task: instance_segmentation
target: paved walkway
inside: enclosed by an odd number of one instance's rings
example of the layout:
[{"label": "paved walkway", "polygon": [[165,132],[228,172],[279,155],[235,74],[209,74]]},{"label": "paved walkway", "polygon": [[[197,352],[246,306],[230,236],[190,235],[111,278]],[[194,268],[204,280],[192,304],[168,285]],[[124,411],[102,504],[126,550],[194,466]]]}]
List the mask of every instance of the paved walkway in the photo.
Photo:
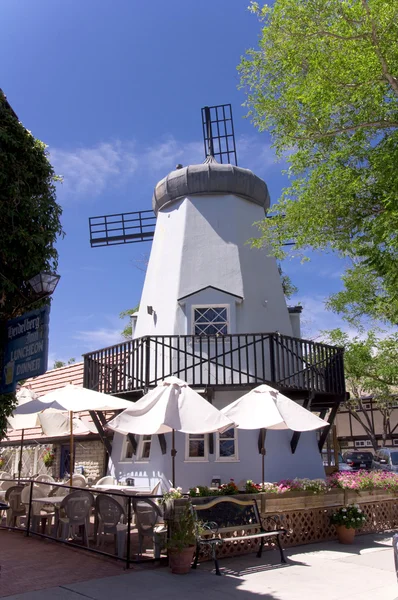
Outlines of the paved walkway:
[{"label": "paved walkway", "polygon": [[[384,535],[359,536],[354,546],[343,546],[333,542],[303,546],[288,550],[289,564],[285,566],[277,565],[277,552],[266,552],[261,560],[252,555],[221,561],[224,577],[216,577],[211,571],[211,563],[205,563],[185,576],[171,575],[167,568],[151,570],[136,570],[110,577],[103,567],[105,561],[100,561],[102,573],[87,572],[88,581],[72,583],[75,579],[56,587],[3,597],[12,600],[114,600],[139,597],[149,600],[175,600],[183,597],[192,600],[255,600],[259,597],[265,600],[398,600],[398,585],[395,573],[391,538]],[[79,553],[82,563],[88,567],[86,554]],[[21,570],[26,566],[25,560],[20,558]]]}]

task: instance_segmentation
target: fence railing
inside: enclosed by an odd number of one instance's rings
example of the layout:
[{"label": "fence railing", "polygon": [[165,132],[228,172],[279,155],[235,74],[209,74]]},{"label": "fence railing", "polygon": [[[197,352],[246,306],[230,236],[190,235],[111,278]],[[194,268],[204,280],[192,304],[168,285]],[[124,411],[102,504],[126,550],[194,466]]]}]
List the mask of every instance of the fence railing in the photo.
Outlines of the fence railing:
[{"label": "fence railing", "polygon": [[105,393],[118,393],[149,388],[155,386],[166,377],[173,375],[185,380],[192,387],[217,386],[250,386],[266,382],[277,385],[281,388],[339,395],[344,393],[343,348],[272,333],[252,333],[215,336],[172,335],[147,336],[88,353],[84,355],[84,386]]},{"label": "fence railing", "polygon": [[[66,483],[46,482],[27,479],[0,480],[9,482],[10,486],[0,497],[0,529],[23,531],[26,536],[34,536],[48,539],[98,554],[114,558],[125,563],[125,567],[129,568],[130,564],[160,559],[161,541],[156,542],[156,534],[153,535],[153,551],[147,552],[144,545],[139,523],[142,513],[146,527],[148,518],[156,523],[156,513],[162,514],[156,502],[161,496],[148,493],[130,494],[124,491],[77,487],[71,486]],[[98,496],[111,498],[113,504],[105,515],[106,520],[101,527],[101,514],[98,501]],[[120,508],[120,520],[110,532],[110,522],[117,512],[118,504]],[[79,520],[78,516],[83,514],[87,504],[87,518]],[[69,512],[64,498],[70,499],[71,512]],[[154,518],[148,513],[155,512]],[[115,546],[115,536],[118,540]]]}]

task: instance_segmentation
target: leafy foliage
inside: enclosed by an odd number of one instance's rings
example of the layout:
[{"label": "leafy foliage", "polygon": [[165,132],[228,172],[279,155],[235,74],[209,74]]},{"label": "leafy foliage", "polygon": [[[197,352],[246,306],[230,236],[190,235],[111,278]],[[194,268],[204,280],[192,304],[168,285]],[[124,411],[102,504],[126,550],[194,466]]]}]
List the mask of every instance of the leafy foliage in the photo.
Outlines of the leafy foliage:
[{"label": "leafy foliage", "polygon": [[122,311],[119,315],[119,318],[122,319],[129,317],[129,321],[126,325],[121,333],[124,339],[131,340],[132,338],[132,330],[131,315],[139,310],[139,303],[136,307]]},{"label": "leafy foliage", "polygon": [[392,333],[384,337],[373,330],[367,332],[366,337],[362,338],[357,336],[352,339],[339,329],[328,332],[328,338],[331,343],[345,348],[344,362],[346,385],[351,397],[345,402],[345,406],[354,419],[362,425],[375,450],[379,447],[376,437],[375,425],[369,413],[364,407],[364,403],[368,402],[370,395],[375,406],[381,413],[383,421],[383,431],[382,436],[384,445],[387,438],[392,410],[395,405],[398,392],[398,333]]},{"label": "leafy foliage", "polygon": [[175,551],[179,552],[188,547],[195,545],[197,537],[200,533],[200,524],[196,521],[192,505],[189,503],[178,513],[170,524],[171,533],[166,545],[169,550]]},{"label": "leafy foliage", "polygon": [[366,517],[358,505],[353,504],[340,508],[331,515],[330,520],[331,524],[344,526],[348,529],[352,528],[357,529],[361,528],[365,521],[366,521]]},{"label": "leafy foliage", "polygon": [[294,238],[293,254],[308,249],[333,250],[347,259],[349,267],[344,276],[345,290],[329,299],[329,307],[356,321],[364,315],[390,322],[398,322],[398,204],[397,200],[398,184],[398,48],[396,41],[397,3],[387,0],[276,0],[271,7],[253,2],[251,8],[263,24],[258,49],[249,50],[238,67],[247,96],[248,113],[259,130],[267,130],[271,133],[277,154],[289,162],[290,187],[284,190],[277,204],[273,206],[274,218],[259,222],[261,236],[254,245],[268,244],[279,258],[286,256],[283,241]]},{"label": "leafy foliage", "polygon": [[[0,295],[0,330],[4,327],[6,321],[23,313],[28,309],[38,308],[47,301],[32,302],[28,281],[42,271],[56,272],[59,257],[55,245],[57,237],[63,234],[60,219],[62,211],[55,198],[55,182],[57,178],[47,156],[45,144],[36,138],[21,124],[0,89]],[[6,417],[11,413],[15,403],[14,394],[0,395],[0,439],[4,436],[6,428]]]}]

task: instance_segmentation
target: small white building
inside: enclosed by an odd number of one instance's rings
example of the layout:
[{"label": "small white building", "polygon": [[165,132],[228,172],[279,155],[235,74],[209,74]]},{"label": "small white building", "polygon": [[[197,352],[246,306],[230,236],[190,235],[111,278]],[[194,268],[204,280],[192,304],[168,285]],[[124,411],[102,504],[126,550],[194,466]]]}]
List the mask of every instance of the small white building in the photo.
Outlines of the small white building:
[{"label": "small white building", "polygon": [[[266,382],[308,407],[333,419],[344,392],[342,350],[300,339],[300,307],[287,308],[276,259],[267,255],[266,249],[253,249],[248,241],[258,233],[253,224],[264,219],[270,201],[266,183],[249,170],[227,164],[219,164],[210,156],[204,163],[174,170],[156,185],[153,198],[153,209],[157,218],[155,232],[138,314],[133,316],[133,341],[85,355],[85,386],[135,399],[169,375],[174,375],[186,381],[218,408],[222,408],[262,382]],[[226,483],[231,477],[236,481],[261,478],[261,458],[258,431],[239,431],[232,429],[222,435],[190,436],[176,433],[176,482],[185,489],[197,485],[210,485],[214,477]],[[170,439],[168,435],[136,438],[115,433],[109,469],[119,479],[134,478],[136,485],[154,486],[160,479],[166,482],[171,479]],[[324,477],[324,472],[320,450],[325,437],[314,432],[295,434],[289,431],[268,431],[265,440],[265,477],[267,481],[298,477]]]}]

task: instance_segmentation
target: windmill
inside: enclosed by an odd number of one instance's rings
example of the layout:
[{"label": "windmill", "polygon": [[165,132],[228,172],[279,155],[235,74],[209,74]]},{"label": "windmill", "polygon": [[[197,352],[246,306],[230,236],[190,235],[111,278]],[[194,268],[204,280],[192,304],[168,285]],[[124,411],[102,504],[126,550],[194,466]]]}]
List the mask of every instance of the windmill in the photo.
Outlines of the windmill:
[{"label": "windmill", "polygon": [[[137,211],[89,217],[90,242],[92,248],[125,244],[152,241],[155,232],[156,216],[152,210]],[[236,146],[231,104],[214,105],[201,108],[202,127],[205,158],[213,157],[220,163],[238,165],[237,158]],[[289,241],[286,245],[293,245]],[[182,167],[178,164],[177,168]]]}]

